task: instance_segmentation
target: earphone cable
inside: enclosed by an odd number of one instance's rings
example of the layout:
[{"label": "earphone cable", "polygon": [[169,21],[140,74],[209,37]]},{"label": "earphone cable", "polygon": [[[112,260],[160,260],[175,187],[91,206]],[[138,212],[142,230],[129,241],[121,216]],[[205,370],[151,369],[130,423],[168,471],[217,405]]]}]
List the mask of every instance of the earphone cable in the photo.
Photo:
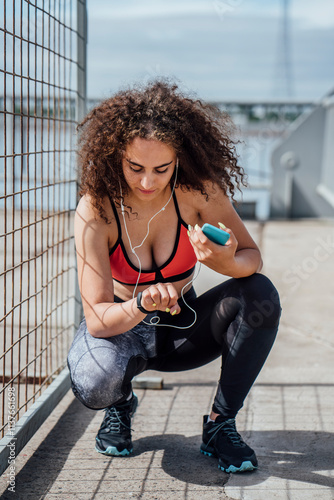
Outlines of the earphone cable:
[{"label": "earphone cable", "polygon": [[[124,211],[123,197],[121,183],[120,184],[121,206],[121,211],[123,219],[125,230],[129,243],[131,251],[135,256],[138,262],[138,275],[136,283],[133,292],[133,298],[135,297],[139,282],[141,274],[142,268],[141,262],[136,250],[142,246],[146,240],[149,234],[149,230],[150,224],[154,218],[164,210],[170,202],[173,196],[175,189],[177,179],[178,167],[178,158],[176,164],[176,168],[175,177],[172,190],[169,198],[165,205],[155,214],[151,218],[148,222],[147,227],[147,232],[144,238],[140,244],[132,247],[132,244],[125,218]],[[183,287],[181,291],[181,297],[184,303],[194,314],[194,321],[188,326],[183,327],[183,326],[160,324],[160,316],[153,316],[148,323],[143,320],[143,323],[150,326],[165,326],[174,328],[179,329],[187,329],[194,325],[197,320],[197,314],[195,310],[191,308],[184,298],[184,289],[197,278],[201,266],[200,264],[196,276],[194,275],[192,279],[187,283]],[[156,319],[158,321],[153,321]]]}]

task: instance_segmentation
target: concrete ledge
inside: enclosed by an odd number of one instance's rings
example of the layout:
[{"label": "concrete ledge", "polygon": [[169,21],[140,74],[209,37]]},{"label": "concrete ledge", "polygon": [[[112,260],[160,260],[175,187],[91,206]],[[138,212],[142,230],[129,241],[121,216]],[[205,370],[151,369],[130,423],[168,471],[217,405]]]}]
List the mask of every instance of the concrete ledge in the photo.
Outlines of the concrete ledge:
[{"label": "concrete ledge", "polygon": [[156,376],[158,377],[154,377],[136,376],[132,381],[132,387],[135,389],[152,389],[159,390],[163,389],[163,381],[162,377]]},{"label": "concrete ledge", "polygon": [[4,472],[11,462],[16,457],[47,418],[56,406],[68,391],[70,387],[70,378],[68,369],[66,367],[57,377],[32,406],[28,410],[15,424],[15,428],[0,440],[0,476]]}]

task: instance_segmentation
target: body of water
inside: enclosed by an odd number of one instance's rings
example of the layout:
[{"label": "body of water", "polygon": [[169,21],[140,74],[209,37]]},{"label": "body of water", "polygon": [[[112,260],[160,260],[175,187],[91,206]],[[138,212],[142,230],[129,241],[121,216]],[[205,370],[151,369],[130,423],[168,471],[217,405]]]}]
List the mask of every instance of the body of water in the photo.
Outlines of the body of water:
[{"label": "body of water", "polygon": [[[7,208],[12,207],[14,202],[14,208],[55,210],[74,209],[76,205],[76,163],[75,148],[76,138],[73,124],[63,129],[57,128],[56,123],[43,120],[31,120],[31,126],[27,122],[21,122],[17,116],[14,124],[7,123],[7,132],[5,138],[3,124],[0,128],[0,208],[4,208],[5,202],[3,197],[7,195],[6,202]],[[238,194],[236,198],[247,203],[255,203],[255,216],[259,219],[269,218],[270,208],[271,164],[271,154],[273,149],[286,127],[272,123],[248,123],[240,117],[234,117],[240,131],[238,138],[241,142],[236,146],[239,157],[239,163],[244,169],[247,175],[249,187],[243,190],[243,195]],[[3,155],[7,152],[6,165]],[[7,154],[11,151],[15,151],[14,155]]]}]

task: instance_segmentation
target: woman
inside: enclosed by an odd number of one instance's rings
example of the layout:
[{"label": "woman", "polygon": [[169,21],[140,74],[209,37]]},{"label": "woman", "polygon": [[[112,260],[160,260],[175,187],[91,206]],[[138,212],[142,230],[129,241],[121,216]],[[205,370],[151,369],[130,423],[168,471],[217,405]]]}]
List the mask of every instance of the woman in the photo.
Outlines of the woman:
[{"label": "woman", "polygon": [[[280,312],[278,295],[270,281],[259,273],[262,263],[259,250],[231,204],[235,189],[243,183],[243,170],[236,164],[235,143],[230,139],[231,125],[229,117],[212,107],[183,95],[176,86],[157,80],[144,88],[135,88],[120,92],[91,111],[81,124],[81,198],[76,211],[75,229],[79,282],[85,318],[81,324],[69,353],[68,360],[74,394],[89,408],[105,410],[105,415],[96,439],[96,450],[107,455],[124,456],[132,453],[131,418],[137,407],[137,398],[131,387],[132,378],[145,370],[176,371],[197,368],[221,356],[222,370],[211,413],[204,416],[202,453],[217,456],[220,469],[230,472],[256,469],[257,461],[254,451],[242,440],[235,427],[235,417],[264,363],[276,336]],[[196,261],[230,278],[197,298],[192,285]],[[200,227],[206,222],[225,229],[231,235],[225,246],[214,243],[205,236]]]}]

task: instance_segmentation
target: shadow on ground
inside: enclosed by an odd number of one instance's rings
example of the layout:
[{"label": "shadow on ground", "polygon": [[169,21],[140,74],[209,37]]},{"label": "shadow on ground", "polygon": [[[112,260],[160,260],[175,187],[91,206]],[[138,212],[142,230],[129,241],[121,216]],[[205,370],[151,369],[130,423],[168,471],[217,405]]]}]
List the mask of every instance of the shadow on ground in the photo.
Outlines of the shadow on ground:
[{"label": "shadow on ground", "polygon": [[[270,477],[282,478],[286,480],[300,481],[309,484],[334,488],[334,478],[325,475],[320,471],[327,471],[333,468],[334,433],[303,431],[288,431],[279,431],[251,432],[251,439],[246,440],[256,451],[259,461],[259,468],[256,472],[238,474],[238,483],[240,479],[240,486],[255,485],[261,483]],[[181,481],[204,486],[222,485],[228,481],[228,475],[217,468],[218,460],[213,457],[206,457],[198,452],[202,437],[196,436],[187,438],[181,435],[169,434],[143,438],[134,442],[135,450],[135,456],[150,450],[164,450],[162,465],[163,470],[169,475]]]},{"label": "shadow on ground", "polygon": [[[91,420],[95,416],[95,412],[83,406],[78,400],[74,400],[63,414],[56,424],[16,477],[16,492],[5,491],[1,498],[7,500],[31,498],[38,499],[43,498],[53,484],[67,459],[69,454],[76,443],[84,433]],[[43,473],[39,472],[42,467]]]},{"label": "shadow on ground", "polygon": [[[334,480],[320,472],[332,469],[334,442],[334,433],[303,431],[288,431],[277,431],[252,432],[247,440],[255,449],[259,458],[260,468],[257,472],[240,474],[237,479],[239,486],[244,487],[260,484],[270,477],[275,477],[302,482],[323,487],[334,487]],[[89,410],[75,399],[36,451],[16,477],[16,498],[28,498],[39,499],[44,497],[58,476],[69,454],[86,429],[95,414],[94,410]],[[163,455],[161,465],[164,472],[171,477],[186,483],[211,487],[216,486],[222,487],[227,481],[229,476],[218,469],[217,459],[199,454],[200,436],[187,437],[176,434],[165,434],[145,437],[134,441],[134,456],[139,456],[145,452],[163,450]],[[13,493],[6,491],[1,498],[6,499],[13,499]],[[129,459],[128,469],[131,468],[131,456]],[[117,459],[110,458],[110,464],[112,468],[112,461]],[[44,474],[39,473],[42,467]]]},{"label": "shadow on ground", "polygon": [[134,441],[134,456],[138,456],[148,451],[156,451],[163,450],[163,456],[161,464],[162,468],[166,474],[183,482],[193,484],[208,486],[221,486],[226,483],[228,479],[228,475],[218,469],[218,461],[205,456],[199,452],[201,437],[199,436],[186,437],[182,435],[174,434],[166,434],[147,437]]}]

